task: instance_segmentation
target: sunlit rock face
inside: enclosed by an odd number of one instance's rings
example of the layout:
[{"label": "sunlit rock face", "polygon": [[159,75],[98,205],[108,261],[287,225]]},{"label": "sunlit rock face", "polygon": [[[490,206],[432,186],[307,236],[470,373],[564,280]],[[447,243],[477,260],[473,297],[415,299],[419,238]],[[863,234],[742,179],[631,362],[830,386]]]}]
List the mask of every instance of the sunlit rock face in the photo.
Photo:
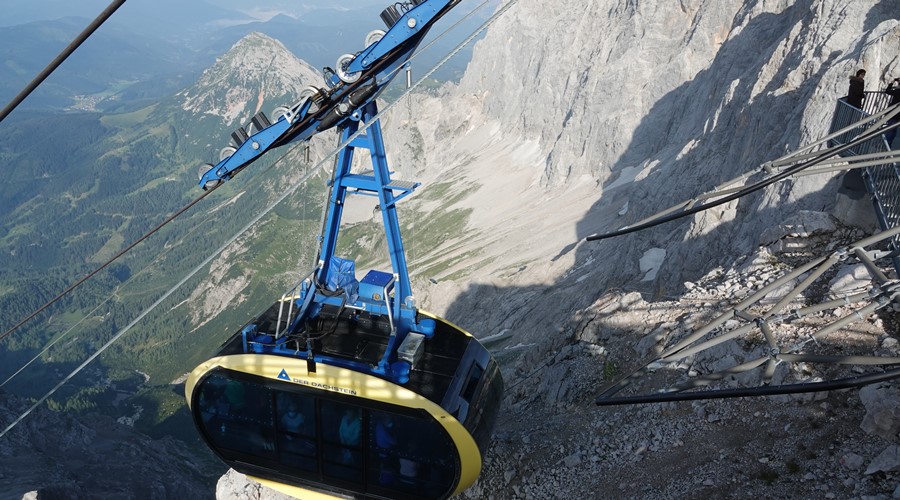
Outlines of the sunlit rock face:
[{"label": "sunlit rock face", "polygon": [[[691,0],[668,4],[615,1],[518,2],[503,14],[476,45],[472,61],[460,84],[436,100],[423,97],[415,111],[413,140],[424,142],[426,153],[418,160],[432,172],[477,183],[498,197],[469,197],[475,226],[502,231],[506,238],[496,251],[536,247],[533,236],[547,230],[545,241],[565,237],[552,253],[592,233],[605,232],[634,223],[745,174],[761,173],[760,165],[825,137],[837,98],[846,95],[848,75],[863,67],[868,70],[867,90],[879,90],[900,72],[900,24],[890,2],[803,1],[716,1]],[[797,178],[778,184],[746,199],[637,235],[589,246],[608,257],[597,267],[608,283],[617,285],[640,276],[639,257],[654,247],[666,250],[666,258],[652,283],[665,290],[677,290],[683,281],[707,272],[709,266],[753,251],[759,233],[797,210],[831,211],[835,204],[836,174]],[[527,219],[526,212],[539,221],[510,230],[510,218]],[[504,212],[508,197],[517,200],[517,208]],[[500,217],[486,212],[500,205]]]},{"label": "sunlit rock face", "polygon": [[262,110],[268,114],[272,111],[263,107],[263,103],[285,96],[298,96],[305,86],[320,82],[321,78],[316,70],[306,63],[298,59],[280,42],[260,33],[251,33],[237,42],[227,53],[218,59],[215,65],[206,70],[195,85],[181,93],[184,110],[193,112],[218,116],[226,126],[239,126],[249,122],[251,117]]}]

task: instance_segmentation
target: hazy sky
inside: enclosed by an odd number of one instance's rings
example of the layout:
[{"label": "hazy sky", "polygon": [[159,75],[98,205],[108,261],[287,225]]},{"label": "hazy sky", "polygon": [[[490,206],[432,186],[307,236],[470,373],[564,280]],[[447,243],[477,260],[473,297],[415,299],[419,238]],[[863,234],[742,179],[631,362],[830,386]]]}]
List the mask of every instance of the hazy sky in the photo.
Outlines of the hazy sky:
[{"label": "hazy sky", "polygon": [[240,11],[257,19],[266,20],[279,14],[284,14],[296,17],[310,9],[322,8],[341,9],[352,9],[364,7],[386,7],[393,2],[389,0],[311,0],[306,1],[274,0],[248,3],[230,0],[208,0],[213,4]]}]

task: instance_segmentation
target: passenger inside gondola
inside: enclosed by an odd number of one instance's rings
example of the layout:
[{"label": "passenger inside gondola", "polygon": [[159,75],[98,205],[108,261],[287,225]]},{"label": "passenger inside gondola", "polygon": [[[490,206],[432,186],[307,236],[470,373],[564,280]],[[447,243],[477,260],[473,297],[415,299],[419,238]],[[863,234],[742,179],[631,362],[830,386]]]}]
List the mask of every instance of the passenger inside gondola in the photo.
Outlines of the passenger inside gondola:
[{"label": "passenger inside gondola", "polygon": [[384,486],[393,486],[395,482],[395,477],[399,469],[399,464],[395,456],[397,441],[394,431],[394,420],[392,416],[385,414],[381,414],[374,417],[375,425],[374,433],[375,439],[378,467],[378,482]]},{"label": "passenger inside gondola", "polygon": [[282,393],[278,395],[276,403],[281,414],[279,421],[279,437],[278,441],[280,458],[280,463],[314,473],[316,469],[315,419],[313,401],[309,398]]},{"label": "passenger inside gondola", "polygon": [[291,433],[299,433],[300,429],[304,422],[304,416],[298,412],[297,404],[291,402],[288,406],[287,411],[282,415],[281,422],[283,429]]},{"label": "passenger inside gondola", "polygon": [[363,482],[362,455],[361,442],[362,408],[331,401],[321,401],[321,408],[323,447],[323,463],[325,475],[336,479],[348,481],[359,484]]}]

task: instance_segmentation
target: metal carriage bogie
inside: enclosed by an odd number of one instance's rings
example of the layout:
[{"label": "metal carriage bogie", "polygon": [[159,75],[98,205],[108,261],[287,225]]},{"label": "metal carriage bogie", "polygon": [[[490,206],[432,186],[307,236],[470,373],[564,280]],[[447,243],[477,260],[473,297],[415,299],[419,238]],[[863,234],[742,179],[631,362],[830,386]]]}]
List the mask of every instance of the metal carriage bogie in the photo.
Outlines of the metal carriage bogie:
[{"label": "metal carriage bogie", "polygon": [[345,83],[354,83],[378,62],[411,40],[419,40],[434,22],[460,1],[458,0],[412,0],[408,2],[398,2],[387,7],[381,15],[389,30],[373,41],[374,30],[367,36],[364,49],[356,54],[344,54],[338,58],[335,68],[336,75]]},{"label": "metal carriage bogie", "polygon": [[[351,60],[344,58],[339,70],[348,81],[343,81],[335,71],[326,67],[326,90],[310,86],[302,92],[297,105],[277,108],[273,114],[274,122],[266,126],[258,126],[256,118],[268,120],[262,112],[254,117],[254,127],[241,127],[232,134],[236,148],[235,152],[201,174],[199,186],[209,189],[232,177],[236,172],[252,163],[267,150],[297,141],[307,140],[317,133],[339,126],[348,119],[359,119],[355,112],[376,98],[408,62],[424,36],[437,20],[447,13],[460,0],[412,0],[398,22],[382,35],[377,30],[369,33],[366,40],[367,47]],[[255,129],[257,133],[249,134],[247,129]]]},{"label": "metal carriage bogie", "polygon": [[[394,179],[387,162],[376,98],[407,62],[432,23],[458,2],[445,0],[413,0],[403,16],[420,16],[396,39],[399,28],[367,35],[367,54],[382,54],[349,84],[326,74],[326,88],[308,88],[294,106],[277,108],[271,124],[264,114],[254,117],[253,125],[235,131],[236,148],[223,149],[219,164],[209,167],[200,180],[205,190],[228,179],[273,148],[338,127],[340,147],[330,182],[316,266],[265,311],[234,334],[213,359],[195,368],[186,385],[186,395],[196,425],[205,442],[228,465],[286,493],[305,498],[330,494],[376,498],[446,498],[467,489],[479,474],[502,398],[503,382],[496,361],[481,344],[461,328],[418,309],[413,296],[396,205],[416,190],[420,183]],[[336,256],[344,204],[351,195],[376,197],[387,245],[391,270],[370,270],[358,281],[353,260]],[[358,414],[357,444],[342,443],[332,425],[339,421],[335,407]],[[308,425],[303,430],[288,430],[280,412],[290,413],[291,404],[307,408]],[[352,172],[356,150],[368,152],[372,171]],[[393,442],[377,422],[400,423]]]}]

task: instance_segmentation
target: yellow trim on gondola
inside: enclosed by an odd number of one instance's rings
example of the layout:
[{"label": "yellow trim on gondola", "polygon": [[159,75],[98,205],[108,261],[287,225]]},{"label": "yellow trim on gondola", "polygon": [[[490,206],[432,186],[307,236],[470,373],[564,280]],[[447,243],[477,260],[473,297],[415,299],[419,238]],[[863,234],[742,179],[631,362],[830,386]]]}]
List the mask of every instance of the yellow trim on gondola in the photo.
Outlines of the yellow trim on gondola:
[{"label": "yellow trim on gondola", "polygon": [[427,311],[422,310],[421,308],[416,311],[420,314],[450,326],[469,337],[474,337],[471,333],[459,326],[443,318],[437,316]]},{"label": "yellow trim on gondola", "polygon": [[307,489],[253,476],[246,476],[249,478],[267,487],[298,499],[305,500],[327,500],[344,499],[349,497],[343,497],[335,496],[318,491]]},{"label": "yellow trim on gondola", "polygon": [[316,373],[308,373],[306,360],[273,355],[237,354],[213,358],[194,369],[186,381],[185,390],[187,402],[192,401],[192,393],[198,381],[205,374],[216,367],[220,367],[284,382],[289,382],[315,389],[333,392],[362,399],[387,403],[408,408],[425,410],[447,431],[454,443],[459,454],[460,466],[460,479],[453,495],[459,494],[475,482],[481,470],[481,455],[473,438],[460,422],[438,405],[424,397],[399,385],[374,376],[320,363],[316,367]]}]

